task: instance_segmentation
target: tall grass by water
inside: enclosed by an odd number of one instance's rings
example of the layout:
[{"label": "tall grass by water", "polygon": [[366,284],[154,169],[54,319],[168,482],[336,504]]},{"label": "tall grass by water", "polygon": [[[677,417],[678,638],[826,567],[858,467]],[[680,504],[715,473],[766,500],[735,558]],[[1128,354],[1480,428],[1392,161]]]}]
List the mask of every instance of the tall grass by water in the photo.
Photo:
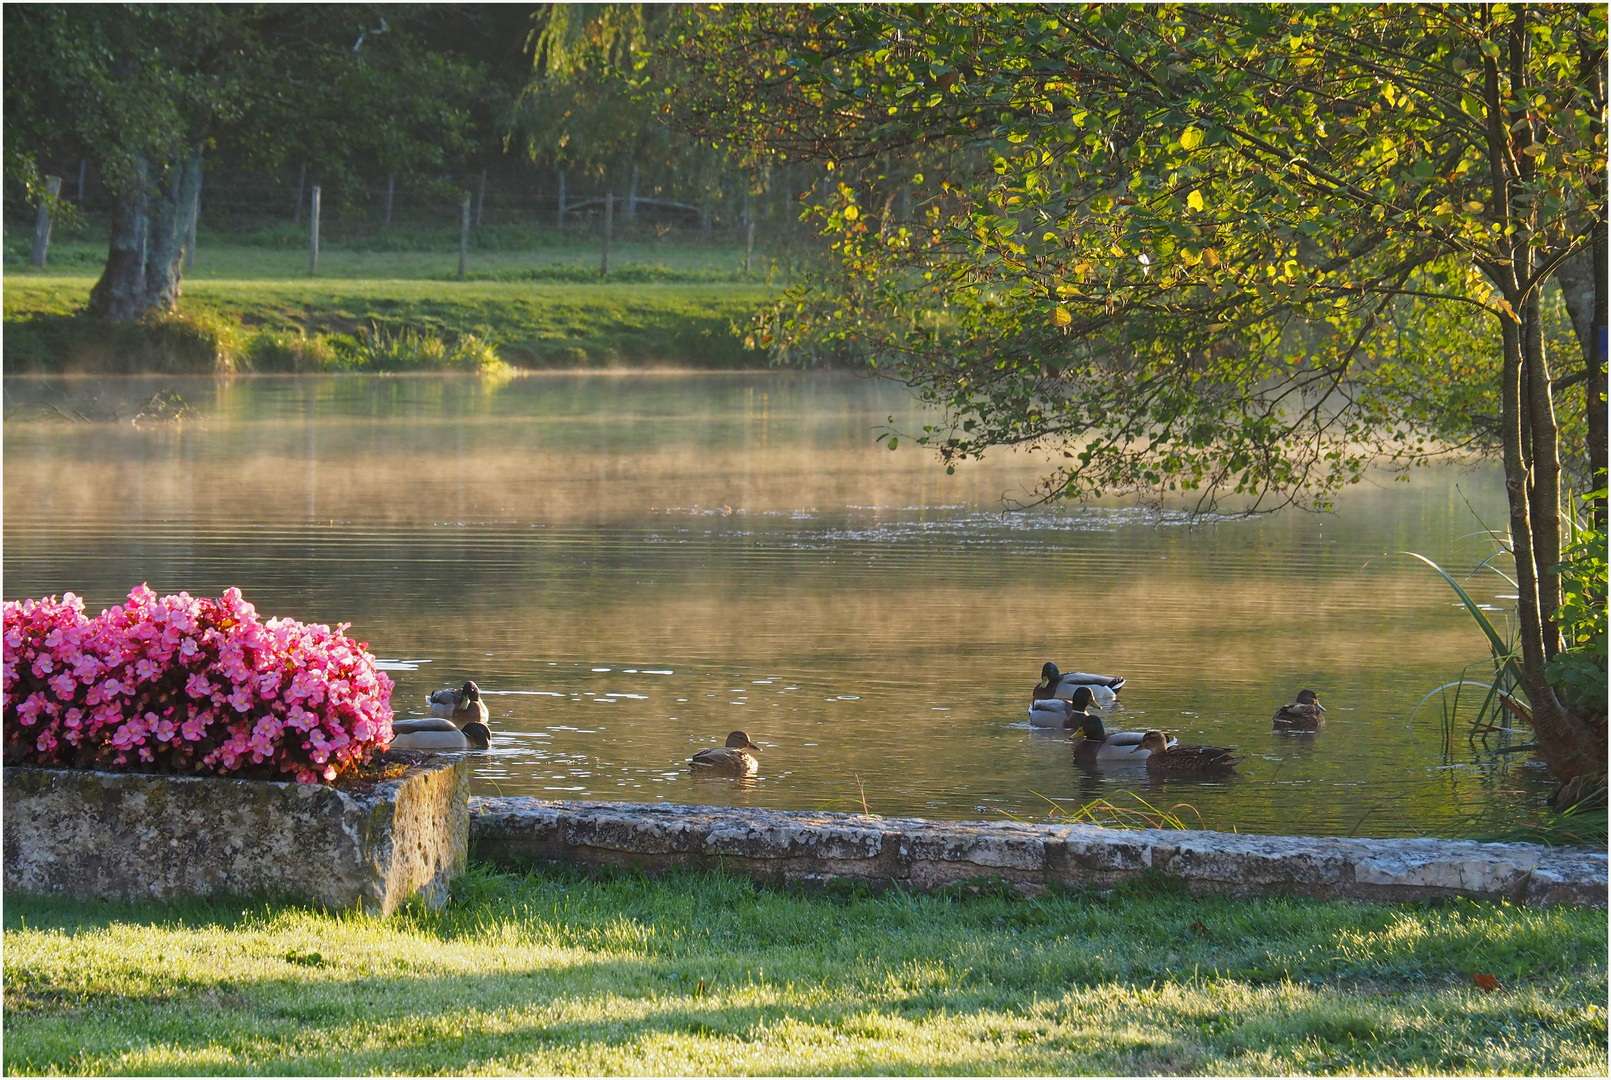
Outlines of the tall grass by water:
[{"label": "tall grass by water", "polygon": [[[478,867],[456,884],[453,903],[439,914],[413,910],[387,921],[277,904],[196,903],[168,908],[8,897],[5,912],[6,1069],[10,1073],[603,1073],[1334,1074],[1471,1073],[1603,1075],[1606,1069],[1606,913],[1474,903],[1393,906],[1287,899],[1192,898],[1152,881],[1119,889],[1022,897],[988,888],[937,895],[779,892],[719,874],[584,877],[570,870],[513,875]],[[1490,974],[1500,989],[1484,992],[1473,978]]]}]

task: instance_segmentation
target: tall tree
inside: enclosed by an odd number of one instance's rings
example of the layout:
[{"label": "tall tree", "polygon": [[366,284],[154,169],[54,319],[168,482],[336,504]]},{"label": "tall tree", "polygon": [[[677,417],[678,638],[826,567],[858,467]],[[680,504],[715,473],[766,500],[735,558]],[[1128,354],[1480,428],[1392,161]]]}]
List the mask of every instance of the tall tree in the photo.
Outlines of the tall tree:
[{"label": "tall tree", "polygon": [[[435,166],[465,146],[466,109],[462,101],[479,90],[477,66],[432,50],[407,24],[435,16],[402,6],[31,4],[6,7],[4,44],[7,75],[8,171],[25,174],[38,152],[64,140],[86,149],[113,198],[107,266],[90,294],[90,314],[117,322],[173,307],[179,295],[186,216],[200,189],[204,157],[215,152],[258,165],[275,163],[288,152],[319,147],[321,164],[333,173],[355,173],[375,161],[394,168]],[[13,155],[13,139],[30,148]]]},{"label": "tall tree", "polygon": [[[1605,10],[1570,6],[829,6],[724,12],[689,44],[695,77],[679,87],[680,122],[701,131],[724,131],[764,151],[831,160],[844,180],[820,219],[838,262],[826,288],[792,295],[761,333],[780,346],[848,349],[895,371],[948,411],[949,423],[919,436],[951,460],[1003,442],[1061,447],[1066,465],[1047,481],[1048,495],[1193,489],[1205,508],[1234,493],[1246,508],[1318,502],[1380,460],[1414,463],[1458,443],[1493,448],[1503,460],[1519,588],[1520,670],[1542,754],[1561,779],[1605,771],[1605,721],[1561,701],[1545,672],[1560,647],[1560,393],[1576,393],[1583,427],[1605,431],[1604,362],[1592,346],[1550,355],[1545,285],[1574,259],[1605,260]],[[874,165],[892,153],[939,155],[948,167],[928,174],[921,225],[878,228]],[[1418,328],[1423,352],[1404,348],[1405,328]],[[1495,400],[1498,414],[1484,419],[1468,406]],[[1604,453],[1589,464],[1604,485]]]}]

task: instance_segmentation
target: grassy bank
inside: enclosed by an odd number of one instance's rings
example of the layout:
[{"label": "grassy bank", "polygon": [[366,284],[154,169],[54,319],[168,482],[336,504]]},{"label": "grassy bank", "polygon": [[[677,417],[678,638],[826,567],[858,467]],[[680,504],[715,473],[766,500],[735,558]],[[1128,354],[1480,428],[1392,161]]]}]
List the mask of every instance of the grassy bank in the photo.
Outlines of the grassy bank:
[{"label": "grassy bank", "polygon": [[720,368],[762,365],[762,355],[745,351],[734,325],[743,325],[770,290],[764,281],[742,278],[742,251],[624,243],[613,253],[611,280],[598,282],[598,251],[582,244],[555,244],[535,252],[478,253],[465,279],[456,278],[457,256],[427,251],[334,250],[322,256],[319,277],[308,277],[306,253],[250,245],[202,244],[196,269],[186,275],[178,315],[123,328],[107,328],[81,316],[105,252],[78,242],[53,249],[51,266],[40,272],[8,260],[4,294],[5,362],[8,371],[63,369],[201,371],[217,368],[268,370],[391,370],[443,366],[427,357],[401,363],[371,340],[421,334],[453,346],[466,337],[490,346],[503,361],[521,368],[669,364]]},{"label": "grassy bank", "polygon": [[[546,1073],[1406,1073],[1604,1074],[1606,1067],[1606,914],[1478,904],[1384,907],[1340,902],[1194,900],[1155,886],[1035,898],[779,893],[715,875],[590,880],[562,871],[519,877],[478,869],[460,883],[449,909],[381,921],[264,904],[145,908],[8,897],[4,916],[7,1073]],[[1503,988],[1486,993],[1472,983],[1474,974],[1494,974]]]}]

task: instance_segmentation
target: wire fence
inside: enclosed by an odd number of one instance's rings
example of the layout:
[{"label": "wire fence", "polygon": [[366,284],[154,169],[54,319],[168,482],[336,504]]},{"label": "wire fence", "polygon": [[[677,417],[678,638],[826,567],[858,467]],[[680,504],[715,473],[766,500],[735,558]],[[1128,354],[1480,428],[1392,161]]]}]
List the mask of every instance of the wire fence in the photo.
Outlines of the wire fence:
[{"label": "wire fence", "polygon": [[[321,235],[336,241],[396,232],[460,232],[465,198],[470,199],[471,225],[478,230],[596,232],[602,229],[608,199],[615,229],[732,237],[753,224],[776,239],[798,230],[798,195],[777,184],[753,194],[728,186],[678,183],[676,177],[631,176],[612,183],[597,178],[579,183],[555,171],[502,167],[473,172],[409,178],[323,177],[315,168],[300,166],[274,173],[219,169],[207,171],[199,200],[199,227],[208,233],[245,235],[293,230],[307,227],[314,187],[321,190]],[[43,164],[41,173],[61,177],[60,198],[82,227],[96,232],[105,230],[112,210],[112,195],[89,162]],[[31,228],[36,212],[16,185],[8,185],[5,202],[7,230],[14,234]]]}]

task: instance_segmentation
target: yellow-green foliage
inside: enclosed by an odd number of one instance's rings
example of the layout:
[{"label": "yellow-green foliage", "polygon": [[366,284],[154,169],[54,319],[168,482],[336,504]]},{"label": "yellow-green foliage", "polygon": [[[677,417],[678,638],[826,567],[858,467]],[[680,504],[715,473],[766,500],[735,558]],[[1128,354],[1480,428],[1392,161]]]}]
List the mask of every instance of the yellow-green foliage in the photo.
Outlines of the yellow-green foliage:
[{"label": "yellow-green foliage", "polygon": [[[590,879],[560,871],[521,877],[475,869],[456,885],[454,903],[443,913],[409,912],[388,921],[274,905],[192,905],[165,910],[8,897],[5,912],[6,1070],[11,1073],[883,1073],[1509,1073],[1604,1074],[1606,1067],[1606,914],[1471,903],[1394,907],[1325,901],[1196,899],[1153,886],[1025,898],[994,891],[940,895],[776,892],[716,874]],[[1473,985],[1473,973],[1494,974],[1504,987],[1491,995]]]}]

